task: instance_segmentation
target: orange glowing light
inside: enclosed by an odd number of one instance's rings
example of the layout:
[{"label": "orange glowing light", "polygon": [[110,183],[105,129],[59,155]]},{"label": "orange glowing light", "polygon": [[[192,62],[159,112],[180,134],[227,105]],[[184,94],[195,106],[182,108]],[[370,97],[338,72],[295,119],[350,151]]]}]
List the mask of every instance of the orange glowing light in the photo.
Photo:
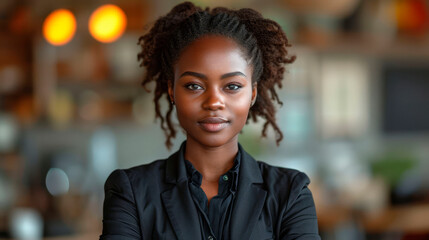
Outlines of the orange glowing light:
[{"label": "orange glowing light", "polygon": [[72,12],[68,10],[64,9],[57,9],[48,15],[45,20],[43,24],[43,34],[46,40],[51,44],[57,46],[63,45],[69,42],[73,37],[76,31],[76,20]]},{"label": "orange glowing light", "polygon": [[115,5],[111,4],[107,4],[99,7],[92,13],[89,22],[89,30],[92,36],[97,40],[101,42],[106,43],[112,42],[118,39],[123,33],[126,27],[127,20],[124,12],[120,8]]}]

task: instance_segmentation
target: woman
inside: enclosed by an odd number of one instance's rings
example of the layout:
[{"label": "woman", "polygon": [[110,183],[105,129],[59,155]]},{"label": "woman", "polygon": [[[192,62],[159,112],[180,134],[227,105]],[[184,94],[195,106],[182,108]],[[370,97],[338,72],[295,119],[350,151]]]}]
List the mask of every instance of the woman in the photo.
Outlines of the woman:
[{"label": "woman", "polygon": [[[161,119],[161,126],[167,137],[166,144],[169,148],[176,131],[171,121],[172,110],[176,107],[177,117],[188,138],[181,146],[180,150],[166,159],[124,170],[115,170],[105,183],[105,195],[102,239],[306,239],[319,239],[315,209],[311,193],[307,187],[309,180],[305,174],[294,170],[275,167],[254,160],[238,143],[238,135],[250,117],[255,120],[257,116],[266,119],[262,132],[264,137],[269,124],[277,132],[277,143],[281,141],[282,134],[275,121],[274,101],[281,103],[273,86],[281,86],[284,69],[284,64],[293,62],[294,58],[289,56],[286,48],[289,44],[285,35],[277,23],[264,18],[254,10],[244,9],[236,11],[220,8],[202,10],[188,2],[177,5],[165,16],[157,20],[149,32],[139,39],[143,50],[138,56],[148,71],[142,85],[156,81],[155,102],[156,115]],[[161,113],[159,101],[163,95],[169,99],[169,108],[165,116]]]}]

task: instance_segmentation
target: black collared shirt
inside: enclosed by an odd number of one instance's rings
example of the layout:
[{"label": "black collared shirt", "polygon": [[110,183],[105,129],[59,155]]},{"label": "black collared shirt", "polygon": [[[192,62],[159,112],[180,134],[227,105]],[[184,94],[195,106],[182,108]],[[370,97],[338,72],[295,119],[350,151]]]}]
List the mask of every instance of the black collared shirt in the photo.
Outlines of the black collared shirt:
[{"label": "black collared shirt", "polygon": [[[202,233],[202,239],[206,239],[210,240],[215,239],[219,240],[224,239],[229,239],[230,233],[230,229],[229,229],[235,194],[237,190],[239,170],[241,155],[239,150],[235,158],[233,167],[227,172],[220,177],[219,182],[218,195],[214,196],[210,201],[210,205],[208,205],[208,199],[201,187],[202,179],[202,175],[194,167],[191,162],[185,159],[185,163],[188,177],[189,187],[191,194],[198,211],[199,220]],[[184,157],[184,150],[182,153]]]}]

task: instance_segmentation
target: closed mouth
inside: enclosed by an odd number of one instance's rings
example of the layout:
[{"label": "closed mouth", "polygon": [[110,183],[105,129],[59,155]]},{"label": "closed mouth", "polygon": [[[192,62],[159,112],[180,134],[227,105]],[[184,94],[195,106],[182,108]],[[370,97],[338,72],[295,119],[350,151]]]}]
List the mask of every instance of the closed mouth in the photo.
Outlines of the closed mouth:
[{"label": "closed mouth", "polygon": [[225,123],[230,122],[226,119],[221,117],[208,117],[203,119],[199,121],[198,122],[198,123],[205,124],[210,124]]},{"label": "closed mouth", "polygon": [[199,126],[204,130],[208,132],[217,132],[227,127],[230,122],[227,120],[223,118],[219,117],[207,117],[209,118],[205,118],[200,121],[198,121]]}]

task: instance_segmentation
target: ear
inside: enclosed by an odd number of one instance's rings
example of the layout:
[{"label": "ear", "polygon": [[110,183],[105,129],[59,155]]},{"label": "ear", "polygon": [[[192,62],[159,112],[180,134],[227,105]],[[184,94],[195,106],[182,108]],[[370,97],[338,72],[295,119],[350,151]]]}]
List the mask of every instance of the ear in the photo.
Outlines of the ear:
[{"label": "ear", "polygon": [[169,98],[171,103],[174,103],[174,88],[173,83],[170,79],[170,81],[168,81],[168,92]]},{"label": "ear", "polygon": [[257,82],[256,82],[252,84],[252,92],[251,107],[252,107],[256,101],[257,97]]}]

